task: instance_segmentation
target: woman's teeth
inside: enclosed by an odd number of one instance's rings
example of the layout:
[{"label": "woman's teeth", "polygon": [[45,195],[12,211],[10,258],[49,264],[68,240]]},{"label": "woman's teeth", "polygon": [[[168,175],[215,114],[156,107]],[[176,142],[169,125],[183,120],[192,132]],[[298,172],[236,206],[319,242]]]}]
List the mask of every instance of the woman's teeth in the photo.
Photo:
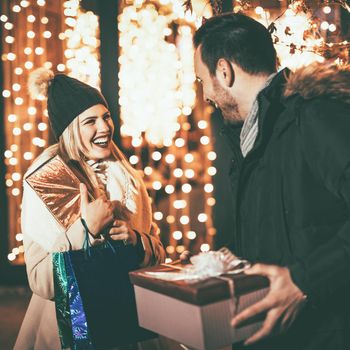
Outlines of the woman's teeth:
[{"label": "woman's teeth", "polygon": [[101,146],[106,146],[108,143],[108,138],[100,138],[95,140],[92,142],[96,145]]}]

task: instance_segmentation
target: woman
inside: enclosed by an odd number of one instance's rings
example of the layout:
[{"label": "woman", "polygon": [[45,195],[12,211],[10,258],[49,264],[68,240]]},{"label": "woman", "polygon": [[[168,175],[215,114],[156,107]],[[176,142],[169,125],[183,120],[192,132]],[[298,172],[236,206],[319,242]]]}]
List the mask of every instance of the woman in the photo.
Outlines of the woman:
[{"label": "woman", "polygon": [[[153,224],[150,202],[145,186],[137,172],[130,166],[112,140],[114,126],[104,97],[94,88],[77,80],[62,74],[55,75],[51,72],[41,68],[33,72],[29,81],[29,90],[32,96],[43,95],[47,97],[48,113],[52,129],[59,143],[48,148],[36,159],[26,173],[31,173],[40,167],[46,161],[56,155],[60,155],[76,174],[82,182],[80,186],[81,198],[81,213],[90,231],[90,240],[93,245],[100,244],[104,239],[121,240],[136,247],[141,256],[141,266],[162,262],[166,255],[158,237],[157,226]],[[25,258],[29,283],[33,294],[14,349],[22,350],[29,349],[42,350],[61,349],[55,311],[52,258],[53,252],[81,249],[85,238],[84,228],[80,218],[73,223],[68,230],[63,229],[33,189],[24,181],[21,222],[24,241]],[[89,195],[96,199],[89,202]]]}]

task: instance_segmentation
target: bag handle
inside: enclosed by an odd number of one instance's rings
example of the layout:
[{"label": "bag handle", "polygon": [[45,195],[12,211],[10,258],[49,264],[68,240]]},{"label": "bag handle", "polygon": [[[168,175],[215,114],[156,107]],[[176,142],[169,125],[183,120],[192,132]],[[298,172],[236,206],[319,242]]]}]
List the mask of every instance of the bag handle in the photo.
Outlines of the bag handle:
[{"label": "bag handle", "polygon": [[[84,250],[85,256],[87,258],[91,257],[91,251],[92,245],[89,238],[89,234],[93,235],[90,232],[86,222],[85,219],[81,218],[81,222],[84,228],[85,234],[85,238],[84,240],[82,249]],[[106,239],[102,245],[102,246],[106,248],[110,248],[114,254],[116,254],[116,250],[108,239]]]}]

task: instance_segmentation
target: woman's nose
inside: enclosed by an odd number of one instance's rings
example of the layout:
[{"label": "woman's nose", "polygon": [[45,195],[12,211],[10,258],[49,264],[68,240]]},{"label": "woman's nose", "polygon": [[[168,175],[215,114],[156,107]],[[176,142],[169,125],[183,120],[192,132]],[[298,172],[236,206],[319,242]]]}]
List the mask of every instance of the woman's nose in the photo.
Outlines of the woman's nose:
[{"label": "woman's nose", "polygon": [[99,132],[106,132],[110,131],[110,126],[107,120],[103,119],[104,118],[99,118],[97,122],[97,128]]}]

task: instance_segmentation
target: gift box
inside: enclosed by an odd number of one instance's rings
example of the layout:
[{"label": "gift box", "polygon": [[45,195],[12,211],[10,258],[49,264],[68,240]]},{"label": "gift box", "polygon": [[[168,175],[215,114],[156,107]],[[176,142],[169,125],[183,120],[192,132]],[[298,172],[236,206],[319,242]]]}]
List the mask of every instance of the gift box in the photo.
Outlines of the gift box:
[{"label": "gift box", "polygon": [[265,315],[260,315],[236,328],[232,327],[230,323],[232,318],[242,310],[262,299],[267,293],[269,289],[269,282],[265,277],[252,275],[248,276],[243,273],[233,274],[226,274],[197,281],[189,280],[182,280],[172,281],[155,278],[153,273],[164,272],[178,273],[179,267],[164,264],[158,266],[142,269],[130,273],[130,278],[135,290],[138,318],[140,326],[177,341],[193,349],[204,350],[218,349],[248,338],[260,328]]}]

